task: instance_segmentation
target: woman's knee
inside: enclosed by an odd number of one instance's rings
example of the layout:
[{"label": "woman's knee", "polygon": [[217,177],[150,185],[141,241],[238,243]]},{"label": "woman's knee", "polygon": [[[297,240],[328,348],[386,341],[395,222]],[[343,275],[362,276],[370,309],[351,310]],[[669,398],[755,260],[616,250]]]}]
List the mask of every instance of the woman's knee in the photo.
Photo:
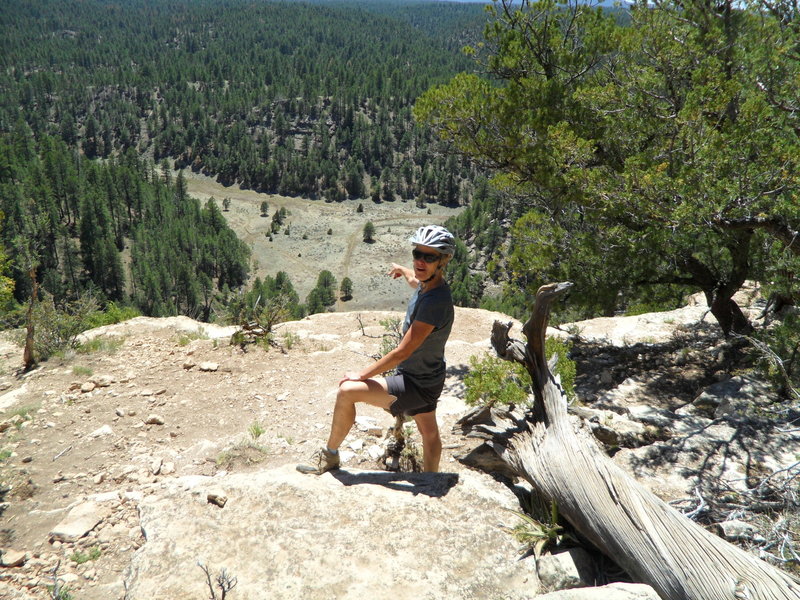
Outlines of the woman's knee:
[{"label": "woman's knee", "polygon": [[436,442],[440,440],[439,428],[435,416],[435,412],[429,416],[425,417],[417,417],[416,420],[417,427],[424,442]]},{"label": "woman's knee", "polygon": [[354,397],[355,397],[357,388],[353,384],[358,382],[345,381],[338,388],[336,398],[338,402],[345,402],[349,401],[355,403]]},{"label": "woman's knee", "polygon": [[440,434],[438,428],[434,428],[424,431],[420,431],[420,434],[424,443],[429,444],[436,444],[441,442]]},{"label": "woman's knee", "polygon": [[370,393],[370,389],[366,382],[360,381],[344,381],[339,386],[337,393],[337,402],[346,402],[354,404],[358,402],[365,401],[365,396]]}]

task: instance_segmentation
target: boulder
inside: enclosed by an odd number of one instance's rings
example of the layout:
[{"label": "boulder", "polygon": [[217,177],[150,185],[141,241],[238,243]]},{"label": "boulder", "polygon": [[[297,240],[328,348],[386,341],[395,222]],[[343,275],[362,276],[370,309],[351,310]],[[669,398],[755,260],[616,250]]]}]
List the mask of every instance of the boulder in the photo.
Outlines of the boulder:
[{"label": "boulder", "polygon": [[571,411],[579,415],[599,441],[607,446],[616,447],[637,447],[646,444],[649,440],[650,432],[647,426],[640,422],[618,414],[610,410],[602,410],[584,407],[570,407]]},{"label": "boulder", "polygon": [[762,403],[766,399],[774,399],[775,394],[766,383],[758,381],[746,376],[737,376],[714,384],[704,389],[684,411],[693,414],[717,418],[728,416],[743,416],[756,404]]},{"label": "boulder", "polygon": [[650,586],[643,584],[621,583],[613,583],[608,585],[597,587],[558,591],[538,596],[536,600],[660,600],[659,596]]},{"label": "boulder", "polygon": [[90,433],[89,433],[87,437],[92,438],[96,438],[108,436],[113,436],[114,432],[110,425],[106,424],[99,428]]},{"label": "boulder", "polygon": [[117,381],[113,376],[109,375],[101,375],[94,378],[93,380],[97,387],[102,387],[104,388],[110,386]]},{"label": "boulder", "polygon": [[42,596],[34,596],[30,590],[20,589],[16,586],[12,586],[10,582],[0,581],[0,598],[7,600],[39,600]]},{"label": "boulder", "polygon": [[590,586],[596,579],[595,568],[591,557],[587,551],[582,548],[572,548],[567,551],[552,555],[545,555],[538,559],[536,564],[539,578],[543,586],[547,589],[555,589],[560,590]]},{"label": "boulder", "polygon": [[695,497],[695,490],[701,483],[718,479],[726,484],[731,490],[746,491],[748,486],[748,473],[753,469],[754,459],[765,476],[772,472],[784,472],[797,462],[796,457],[800,452],[800,432],[793,430],[781,431],[777,428],[744,418],[738,419],[732,416],[715,420],[699,416],[682,408],[676,411],[676,418],[664,431],[668,439],[635,449],[624,448],[614,455],[614,461],[637,478],[659,496],[667,501]]},{"label": "boulder", "polygon": [[748,541],[753,539],[757,532],[756,526],[738,519],[734,519],[717,524],[722,537],[730,541]]},{"label": "boulder", "polygon": [[107,507],[91,501],[80,504],[72,508],[65,518],[50,532],[51,539],[63,542],[73,542],[83,537],[90,531],[96,527],[100,522],[111,514],[111,510]]},{"label": "boulder", "polygon": [[27,552],[10,549],[0,551],[0,566],[5,567],[18,567],[24,565],[27,559]]}]

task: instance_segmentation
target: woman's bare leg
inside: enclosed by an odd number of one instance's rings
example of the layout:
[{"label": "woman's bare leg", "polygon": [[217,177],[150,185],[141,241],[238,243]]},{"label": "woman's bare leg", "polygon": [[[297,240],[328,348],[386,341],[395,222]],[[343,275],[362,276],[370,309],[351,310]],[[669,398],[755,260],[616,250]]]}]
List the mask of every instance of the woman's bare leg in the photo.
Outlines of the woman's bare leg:
[{"label": "woman's bare leg", "polygon": [[378,378],[361,381],[344,381],[339,387],[335,404],[330,434],[327,446],[329,450],[337,450],[351,429],[356,417],[355,404],[359,401],[388,410],[396,397],[389,394],[385,379]]},{"label": "woman's bare leg", "polygon": [[418,414],[413,416],[423,441],[423,470],[426,472],[438,472],[441,455],[442,447],[435,410],[430,412]]}]

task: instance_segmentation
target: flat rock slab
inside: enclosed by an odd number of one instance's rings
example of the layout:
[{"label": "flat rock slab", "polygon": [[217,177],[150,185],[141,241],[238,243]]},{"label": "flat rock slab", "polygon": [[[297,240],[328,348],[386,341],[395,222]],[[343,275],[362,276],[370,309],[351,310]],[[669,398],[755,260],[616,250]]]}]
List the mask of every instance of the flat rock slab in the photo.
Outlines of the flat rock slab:
[{"label": "flat rock slab", "polygon": [[80,504],[72,508],[65,518],[50,532],[50,537],[54,540],[69,542],[73,542],[83,537],[103,520],[111,514],[111,509],[91,501]]},{"label": "flat rock slab", "polygon": [[4,550],[0,550],[0,566],[5,567],[17,567],[23,565],[27,559],[27,553],[23,551],[19,551],[11,549],[6,549]]},{"label": "flat rock slab", "polygon": [[27,385],[25,383],[20,387],[12,390],[0,395],[0,410],[4,410],[14,405],[27,391]]},{"label": "flat rock slab", "polygon": [[[535,597],[539,587],[533,564],[519,560],[517,543],[502,526],[514,526],[516,517],[507,510],[520,506],[512,492],[481,473],[405,474],[344,469],[318,476],[301,475],[290,465],[273,470],[220,477],[186,477],[168,481],[140,503],[141,524],[147,541],[135,555],[128,573],[126,600],[193,600],[210,595],[200,563],[206,566],[214,579],[223,569],[238,580],[233,594],[237,600],[276,599],[341,599],[400,600],[490,598],[518,599]],[[222,489],[228,499],[223,508],[208,502],[208,492]]]}]

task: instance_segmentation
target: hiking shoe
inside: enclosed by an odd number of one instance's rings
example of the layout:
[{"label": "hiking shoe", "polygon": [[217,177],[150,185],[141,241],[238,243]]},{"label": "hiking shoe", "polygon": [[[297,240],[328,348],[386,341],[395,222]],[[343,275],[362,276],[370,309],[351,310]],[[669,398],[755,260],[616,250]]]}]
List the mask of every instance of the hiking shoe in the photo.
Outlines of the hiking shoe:
[{"label": "hiking shoe", "polygon": [[334,454],[330,452],[324,447],[313,454],[310,464],[300,464],[295,467],[300,473],[320,475],[328,471],[340,468],[340,458],[338,453]]}]

